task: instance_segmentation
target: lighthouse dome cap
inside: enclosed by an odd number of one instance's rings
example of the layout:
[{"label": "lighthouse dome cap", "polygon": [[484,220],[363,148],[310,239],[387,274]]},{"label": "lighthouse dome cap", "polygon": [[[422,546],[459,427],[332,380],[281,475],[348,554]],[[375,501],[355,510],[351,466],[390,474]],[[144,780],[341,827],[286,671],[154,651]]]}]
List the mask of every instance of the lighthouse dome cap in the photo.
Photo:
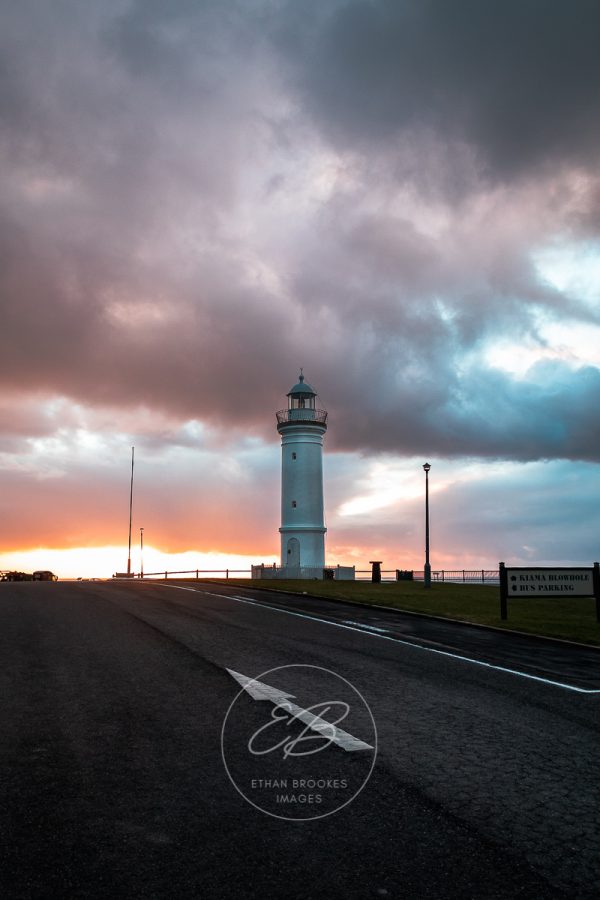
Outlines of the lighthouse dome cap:
[{"label": "lighthouse dome cap", "polygon": [[317,396],[317,393],[312,386],[305,381],[302,370],[299,377],[299,382],[291,388],[287,395],[288,397],[294,395]]}]

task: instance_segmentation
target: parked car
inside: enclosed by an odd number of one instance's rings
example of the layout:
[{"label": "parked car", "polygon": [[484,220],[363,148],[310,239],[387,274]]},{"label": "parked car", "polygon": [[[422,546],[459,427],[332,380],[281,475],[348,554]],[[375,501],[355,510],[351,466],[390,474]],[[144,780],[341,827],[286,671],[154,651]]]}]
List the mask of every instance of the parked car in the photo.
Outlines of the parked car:
[{"label": "parked car", "polygon": [[33,580],[48,581],[57,581],[58,577],[52,572],[48,570],[38,570],[33,572]]}]

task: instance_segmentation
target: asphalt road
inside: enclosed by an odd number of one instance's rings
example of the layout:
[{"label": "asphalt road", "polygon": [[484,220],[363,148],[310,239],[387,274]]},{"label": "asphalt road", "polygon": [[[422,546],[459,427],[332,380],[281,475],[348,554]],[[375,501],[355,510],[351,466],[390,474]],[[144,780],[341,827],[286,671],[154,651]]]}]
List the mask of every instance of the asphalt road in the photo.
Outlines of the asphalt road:
[{"label": "asphalt road", "polygon": [[[377,611],[227,587],[94,582],[0,584],[0,735],[2,762],[0,773],[0,894],[4,897],[252,898],[373,897],[436,898],[596,898],[600,893],[599,654]],[[337,726],[364,746],[355,750],[314,735],[315,753],[294,755],[309,744],[301,720],[270,726],[278,707],[269,698],[253,699],[228,670],[263,681],[303,708],[321,701],[325,720],[330,701],[346,702],[349,713]],[[291,775],[304,777],[307,788],[291,790]],[[268,780],[290,783],[280,794]],[[308,785],[320,779],[329,783],[323,790]],[[249,754],[249,735],[260,750]],[[270,738],[283,732],[287,743]]]}]

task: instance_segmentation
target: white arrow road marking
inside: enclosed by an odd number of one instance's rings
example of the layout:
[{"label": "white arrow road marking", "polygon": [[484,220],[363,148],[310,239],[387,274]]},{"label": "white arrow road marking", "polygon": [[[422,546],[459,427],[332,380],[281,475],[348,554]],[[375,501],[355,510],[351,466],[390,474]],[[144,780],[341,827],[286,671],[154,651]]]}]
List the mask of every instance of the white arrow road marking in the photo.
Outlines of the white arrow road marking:
[{"label": "white arrow road marking", "polygon": [[[311,712],[295,704],[287,702],[285,707],[293,716],[301,721],[321,736],[326,737],[346,751],[369,750],[375,749],[373,747]],[[267,700],[276,704],[294,696],[227,668],[229,673],[254,700]]]},{"label": "white arrow road marking", "polygon": [[295,696],[284,692],[227,668],[229,673],[252,698],[256,700],[266,700],[277,703],[284,699]]}]

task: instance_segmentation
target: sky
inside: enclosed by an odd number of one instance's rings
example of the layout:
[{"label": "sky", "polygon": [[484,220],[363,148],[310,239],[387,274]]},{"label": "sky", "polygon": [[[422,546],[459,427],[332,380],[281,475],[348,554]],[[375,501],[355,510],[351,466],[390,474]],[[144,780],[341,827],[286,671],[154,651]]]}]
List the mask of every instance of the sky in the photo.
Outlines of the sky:
[{"label": "sky", "polygon": [[145,527],[145,569],[235,567],[279,559],[280,451],[275,416],[302,367],[329,416],[324,459],[328,562],[364,567],[379,558],[386,568],[423,568],[425,460],[430,463],[432,568],[495,568],[498,562],[588,564],[600,557],[600,59],[600,7],[595,0],[217,0],[8,0],[0,15],[0,568],[54,568],[61,576],[109,575],[126,567],[131,446],[136,451],[132,567],[139,568],[139,527]]}]

